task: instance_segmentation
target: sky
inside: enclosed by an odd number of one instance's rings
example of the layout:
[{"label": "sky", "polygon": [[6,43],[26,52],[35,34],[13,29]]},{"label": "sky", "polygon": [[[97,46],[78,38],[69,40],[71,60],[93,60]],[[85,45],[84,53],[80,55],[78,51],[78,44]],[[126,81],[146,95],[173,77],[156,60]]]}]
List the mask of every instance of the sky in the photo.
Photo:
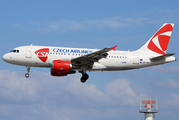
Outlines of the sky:
[{"label": "sky", "polygon": [[[80,82],[81,74],[69,75],[65,77],[51,77],[49,68],[31,68],[30,76],[27,80],[24,76],[26,72],[26,67],[13,65],[6,63],[1,59],[0,64],[0,120],[78,120],[140,120],[144,119],[144,114],[139,113],[140,103],[140,96],[148,96],[157,97],[158,101],[159,113],[155,114],[155,120],[164,119],[174,120],[179,118],[179,65],[178,61],[162,65],[139,69],[126,71],[96,72],[89,72],[89,80],[84,84]],[[33,0],[29,1],[19,0],[10,0],[6,1],[0,1],[0,43],[1,48],[0,55],[2,56],[14,48],[20,46],[33,44],[34,45],[66,47],[89,48],[102,49],[106,47],[111,47],[117,45],[117,50],[137,50],[165,23],[175,23],[173,31],[167,51],[167,53],[176,53],[174,56],[179,59],[178,49],[179,43],[178,37],[179,25],[179,10],[178,6],[179,2],[175,0],[154,0],[147,1],[141,0],[92,0],[88,1],[84,0],[68,0],[64,1],[60,0]]]}]

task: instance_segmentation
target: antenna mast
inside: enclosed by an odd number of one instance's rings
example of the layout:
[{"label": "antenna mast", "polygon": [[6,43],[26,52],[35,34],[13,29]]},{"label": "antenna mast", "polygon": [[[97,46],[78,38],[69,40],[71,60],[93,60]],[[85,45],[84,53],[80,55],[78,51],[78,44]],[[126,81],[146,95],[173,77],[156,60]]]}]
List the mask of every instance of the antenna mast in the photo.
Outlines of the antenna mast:
[{"label": "antenna mast", "polygon": [[[140,97],[140,108],[139,113],[144,113],[145,115],[145,120],[153,120],[154,116],[155,118],[154,113],[158,113],[158,109],[157,96],[155,100],[152,100],[151,95],[149,100],[147,96],[146,99],[142,99],[144,98]],[[143,106],[146,107],[142,109],[142,104],[146,104]],[[151,109],[153,108],[153,104],[155,104],[155,109]]]}]

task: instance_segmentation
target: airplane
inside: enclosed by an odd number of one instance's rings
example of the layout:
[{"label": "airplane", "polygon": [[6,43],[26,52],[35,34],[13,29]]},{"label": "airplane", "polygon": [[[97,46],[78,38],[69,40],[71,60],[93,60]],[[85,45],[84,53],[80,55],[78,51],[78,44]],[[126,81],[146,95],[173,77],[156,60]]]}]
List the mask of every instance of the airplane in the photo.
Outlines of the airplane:
[{"label": "airplane", "polygon": [[77,70],[79,72],[82,74],[81,81],[84,84],[90,76],[85,72],[90,71],[118,71],[136,69],[163,64],[171,62],[176,61],[176,59],[173,55],[176,53],[170,53],[166,54],[167,47],[171,36],[174,25],[173,23],[164,23],[160,29],[139,49],[134,51],[122,51],[116,50],[117,44],[116,46],[102,49],[95,49],[79,48],[59,47],[39,46],[35,46],[31,44],[30,46],[23,46],[15,48],[8,53],[3,56],[2,58],[5,62],[16,65],[25,66],[27,67],[27,72],[24,77],[29,78],[30,67],[42,67],[51,68],[51,76],[66,76],[69,74],[75,74]]}]

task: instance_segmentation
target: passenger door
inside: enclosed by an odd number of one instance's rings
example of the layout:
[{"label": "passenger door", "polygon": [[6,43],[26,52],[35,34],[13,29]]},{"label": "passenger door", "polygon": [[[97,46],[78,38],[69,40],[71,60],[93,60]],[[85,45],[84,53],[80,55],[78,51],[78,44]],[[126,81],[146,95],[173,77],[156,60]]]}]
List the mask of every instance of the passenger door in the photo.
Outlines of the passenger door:
[{"label": "passenger door", "polygon": [[25,57],[27,58],[31,58],[31,54],[32,48],[31,46],[26,48],[26,52]]}]

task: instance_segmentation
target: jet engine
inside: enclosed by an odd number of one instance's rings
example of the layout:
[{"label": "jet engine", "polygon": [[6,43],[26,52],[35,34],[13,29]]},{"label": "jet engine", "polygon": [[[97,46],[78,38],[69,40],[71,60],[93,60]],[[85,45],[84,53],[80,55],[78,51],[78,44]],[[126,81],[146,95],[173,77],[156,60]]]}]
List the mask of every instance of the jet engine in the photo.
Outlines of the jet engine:
[{"label": "jet engine", "polygon": [[70,73],[70,69],[72,66],[70,61],[55,60],[54,59],[52,63],[51,74],[53,76],[66,76]]}]

